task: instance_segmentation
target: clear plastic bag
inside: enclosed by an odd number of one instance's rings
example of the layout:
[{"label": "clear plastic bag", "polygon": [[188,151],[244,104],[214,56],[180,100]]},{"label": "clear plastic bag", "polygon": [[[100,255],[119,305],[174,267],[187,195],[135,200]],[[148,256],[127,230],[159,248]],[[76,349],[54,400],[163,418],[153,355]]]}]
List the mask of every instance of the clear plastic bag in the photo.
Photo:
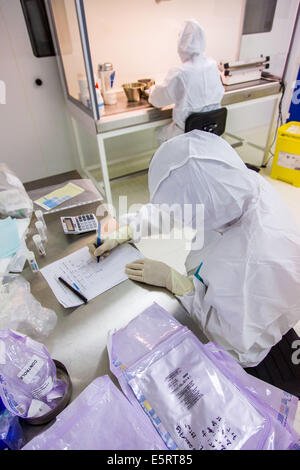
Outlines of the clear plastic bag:
[{"label": "clear plastic bag", "polygon": [[57,406],[57,400],[64,396],[66,390],[67,384],[56,377],[56,367],[47,350],[44,345],[33,340],[27,336],[21,335],[9,330],[0,330],[0,396],[6,408],[13,414],[22,418],[36,418],[44,415]]},{"label": "clear plastic bag", "polygon": [[47,336],[54,328],[57,321],[57,317],[54,311],[43,307],[41,305],[30,292],[30,284],[20,275],[12,275],[4,276],[0,290],[0,329],[4,329],[11,328],[38,340]]},{"label": "clear plastic bag", "polygon": [[0,217],[3,218],[10,216],[16,218],[30,218],[33,210],[33,204],[20,180],[4,163],[0,163]]}]

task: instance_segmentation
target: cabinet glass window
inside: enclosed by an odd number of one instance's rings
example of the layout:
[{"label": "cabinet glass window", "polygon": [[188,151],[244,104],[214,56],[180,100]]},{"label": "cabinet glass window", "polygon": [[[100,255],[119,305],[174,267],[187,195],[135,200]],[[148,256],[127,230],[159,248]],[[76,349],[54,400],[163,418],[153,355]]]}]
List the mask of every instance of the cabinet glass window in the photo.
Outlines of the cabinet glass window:
[{"label": "cabinet glass window", "polygon": [[86,76],[86,72],[78,23],[77,13],[74,0],[51,0],[51,6],[59,48],[59,52],[63,67],[68,94],[72,98],[80,102],[87,108],[91,110],[91,103]]},{"label": "cabinet glass window", "polygon": [[33,52],[36,57],[43,57],[54,56],[55,52],[45,6],[43,0],[21,0],[22,7]]},{"label": "cabinet glass window", "polygon": [[272,31],[273,22],[277,3],[277,0],[247,0],[246,5],[244,20],[243,30],[243,34],[249,34],[264,33]]}]

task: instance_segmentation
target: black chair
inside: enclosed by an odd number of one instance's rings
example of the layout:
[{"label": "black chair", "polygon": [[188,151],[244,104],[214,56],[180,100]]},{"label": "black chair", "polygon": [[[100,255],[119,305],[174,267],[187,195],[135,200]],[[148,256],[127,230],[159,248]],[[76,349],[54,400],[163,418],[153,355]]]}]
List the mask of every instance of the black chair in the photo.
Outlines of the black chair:
[{"label": "black chair", "polygon": [[[186,119],[185,126],[185,133],[189,132],[195,129],[213,133],[219,136],[221,136],[225,131],[227,115],[227,109],[225,107],[206,112],[193,113]],[[254,171],[259,172],[261,168],[252,164],[246,163],[245,164],[248,168]],[[231,145],[234,148],[241,146],[243,142],[239,142]]]},{"label": "black chair", "polygon": [[[264,360],[255,367],[247,368],[244,370],[253,376],[294,395],[300,399],[300,363],[296,364],[298,356],[300,360],[300,352],[298,355],[295,342],[300,339],[293,328],[286,333],[278,343],[274,345]],[[295,363],[293,363],[293,354],[295,354]],[[292,347],[294,343],[294,348]]]},{"label": "black chair", "polygon": [[220,136],[225,132],[226,123],[227,115],[227,109],[223,107],[218,109],[206,112],[193,113],[186,119],[185,126],[185,133],[189,132],[195,129],[213,133]]}]

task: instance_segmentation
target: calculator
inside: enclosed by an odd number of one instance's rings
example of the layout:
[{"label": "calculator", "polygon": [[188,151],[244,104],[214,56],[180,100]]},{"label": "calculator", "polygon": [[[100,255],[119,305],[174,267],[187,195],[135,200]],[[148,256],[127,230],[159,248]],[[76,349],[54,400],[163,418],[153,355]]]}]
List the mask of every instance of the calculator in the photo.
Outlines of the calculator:
[{"label": "calculator", "polygon": [[78,234],[86,232],[94,231],[98,228],[98,223],[97,219],[95,215],[91,213],[92,214],[87,214],[76,216],[71,217],[67,216],[68,217],[61,217],[61,221],[64,233],[69,234]]}]

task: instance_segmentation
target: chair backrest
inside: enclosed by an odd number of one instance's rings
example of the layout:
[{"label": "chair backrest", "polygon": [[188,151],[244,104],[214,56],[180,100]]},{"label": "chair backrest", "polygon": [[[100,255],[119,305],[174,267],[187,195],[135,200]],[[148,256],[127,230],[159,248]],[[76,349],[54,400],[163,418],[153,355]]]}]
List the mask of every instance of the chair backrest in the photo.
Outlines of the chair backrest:
[{"label": "chair backrest", "polygon": [[227,113],[227,109],[223,107],[218,109],[206,112],[193,113],[186,119],[185,126],[185,133],[189,132],[195,129],[213,133],[220,136],[224,133],[226,125]]}]

